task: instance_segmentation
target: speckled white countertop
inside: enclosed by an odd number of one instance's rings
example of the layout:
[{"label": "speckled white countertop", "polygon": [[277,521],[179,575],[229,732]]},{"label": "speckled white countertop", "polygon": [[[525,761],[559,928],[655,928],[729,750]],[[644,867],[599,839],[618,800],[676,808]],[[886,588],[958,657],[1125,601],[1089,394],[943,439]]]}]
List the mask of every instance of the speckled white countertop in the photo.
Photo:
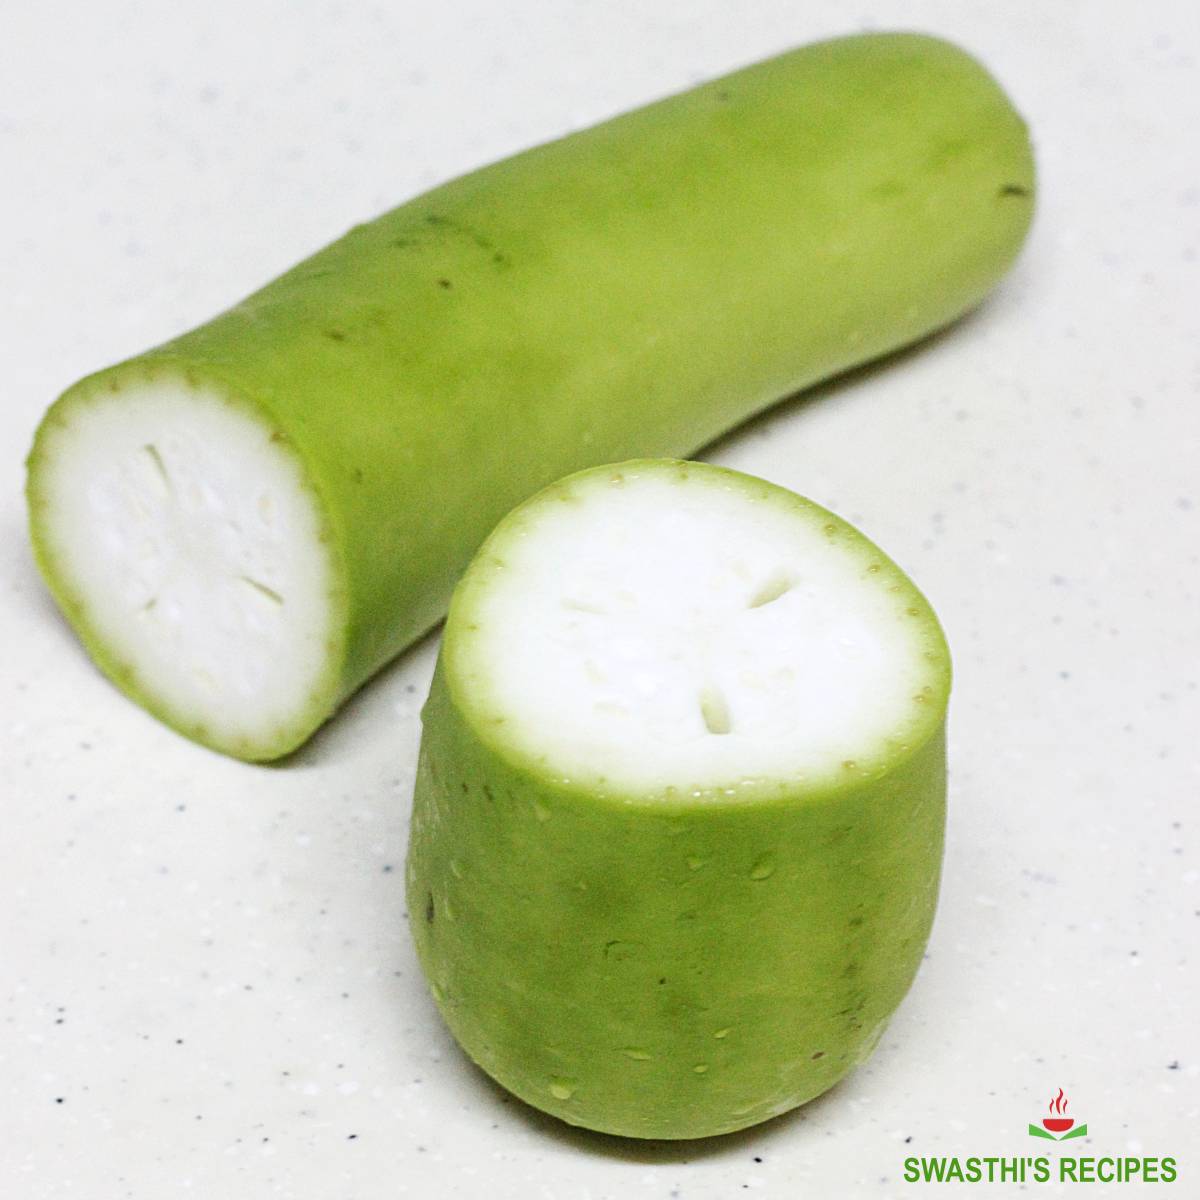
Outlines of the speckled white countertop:
[{"label": "speckled white countertop", "polygon": [[[0,47],[0,794],[0,1197],[161,1200],[176,1196],[363,1200],[399,1197],[589,1198],[888,1197],[939,1193],[902,1182],[904,1156],[1045,1153],[1025,1132],[1060,1085],[1091,1132],[1074,1153],[1177,1155],[1182,1177],[1166,1195],[1200,1196],[1200,303],[1199,38],[1191,3],[1004,3],[354,4],[214,0],[201,6],[46,0],[6,10]],[[951,813],[943,895],[927,961],[872,1061],[826,1097],[764,1127],[706,1144],[638,1145],[573,1131],[510,1100],[462,1059],[427,1000],[408,938],[400,884],[420,706],[431,670],[432,640],[402,659],[286,767],[256,769],[197,749],[122,699],[88,665],[38,583],[24,534],[21,461],[44,405],[73,378],[197,323],[357,221],[461,170],[799,42],[860,27],[921,28],[959,39],[993,66],[1033,125],[1042,177],[1037,225],[1020,266],[985,308],[933,343],[784,407],[718,446],[712,457],[800,490],[858,523],[911,571],[941,614],[956,654]],[[1091,1196],[1141,1191],[1092,1184]]]}]

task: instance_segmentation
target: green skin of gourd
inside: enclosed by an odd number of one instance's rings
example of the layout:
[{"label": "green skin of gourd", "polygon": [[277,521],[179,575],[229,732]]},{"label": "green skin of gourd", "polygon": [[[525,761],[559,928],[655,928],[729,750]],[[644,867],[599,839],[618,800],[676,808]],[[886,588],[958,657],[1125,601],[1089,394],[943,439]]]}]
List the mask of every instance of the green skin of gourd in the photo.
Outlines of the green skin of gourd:
[{"label": "green skin of gourd", "polygon": [[[975,306],[1016,257],[1032,215],[1034,169],[1025,126],[997,84],[973,58],[941,40],[910,34],[871,34],[810,45],[469,174],[358,227],[216,319],[144,355],[87,378],[60,397],[48,421],[94,393],[169,375],[206,386],[257,413],[300,456],[319,502],[340,581],[325,677],[291,722],[263,741],[218,741],[181,714],[166,712],[112,660],[47,549],[38,558],[51,588],[95,659],[129,694],[190,737],[246,759],[276,758],[297,746],[363,681],[440,619],[456,579],[492,525],[516,503],[570,470],[631,457],[688,454],[788,393],[919,338]],[[31,454],[29,496],[34,547],[39,550],[39,438]]]},{"label": "green skin of gourd", "polygon": [[[565,780],[508,742],[498,716],[470,699],[474,593],[487,586],[488,559],[500,555],[509,519],[490,537],[456,592],[423,720],[406,877],[409,920],[420,962],[445,1022],[472,1059],[519,1098],[574,1125],[635,1138],[680,1139],[727,1133],[765,1120],[821,1094],[869,1055],[916,974],[933,921],[942,861],[946,790],[945,716],[950,684],[949,654],[929,604],[893,563],[873,548],[930,632],[936,682],[923,698],[919,735],[824,783],[762,778],[694,792],[687,788],[643,794]],[[798,503],[809,503],[736,473],[701,468]],[[865,541],[854,529],[827,513],[835,536]]]},{"label": "green skin of gourd", "polygon": [[800,798],[787,792],[738,802],[706,796],[691,803],[622,805],[620,796],[591,801],[488,752],[457,713],[439,672],[427,705],[412,827],[408,882],[410,924],[421,963],[441,1013],[460,1044],[480,1066],[521,1099],[570,1123],[626,1136],[677,1140],[726,1133],[760,1122],[826,1091],[872,1050],[884,1024],[910,987],[930,931],[937,895],[944,827],[944,748],[941,728],[907,762],[879,780]]}]

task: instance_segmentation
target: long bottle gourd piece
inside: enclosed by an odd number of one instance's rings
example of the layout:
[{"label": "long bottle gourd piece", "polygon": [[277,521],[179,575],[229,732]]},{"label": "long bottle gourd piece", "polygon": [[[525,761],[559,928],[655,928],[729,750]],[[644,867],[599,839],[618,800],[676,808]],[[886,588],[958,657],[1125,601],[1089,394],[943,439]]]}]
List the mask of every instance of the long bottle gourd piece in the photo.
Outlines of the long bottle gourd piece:
[{"label": "long bottle gourd piece", "polygon": [[835,515],[773,484],[711,465],[657,460],[593,468],[556,483],[516,509],[489,535],[454,594],[424,720],[405,875],[410,928],[427,981],[446,1022],[470,1056],[520,1098],[571,1123],[631,1137],[690,1138],[729,1132],[775,1116],[826,1090],[870,1054],[918,969],[935,910],[945,815],[945,717],[950,685],[950,657],[937,619],[917,588],[881,550]]},{"label": "long bottle gourd piece", "polygon": [[184,735],[250,761],[277,758],[301,744],[361,683],[441,619],[456,579],[495,522],[516,503],[569,471],[635,456],[685,456],[787,394],[920,338],[976,305],[1015,258],[1032,216],[1034,169],[1025,125],[991,75],[959,48],[925,35],[869,33],[806,46],[474,172],[431,191],[352,231],[202,327],[74,384],[46,413],[29,456],[27,492],[35,556],[52,593],[98,666],[127,694]]}]

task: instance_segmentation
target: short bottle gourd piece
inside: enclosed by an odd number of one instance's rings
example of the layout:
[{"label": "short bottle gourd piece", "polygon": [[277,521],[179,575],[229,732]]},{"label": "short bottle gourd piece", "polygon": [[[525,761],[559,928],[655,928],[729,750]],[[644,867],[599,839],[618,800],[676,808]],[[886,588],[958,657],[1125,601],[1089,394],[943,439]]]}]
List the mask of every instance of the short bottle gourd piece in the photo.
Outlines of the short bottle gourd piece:
[{"label": "short bottle gourd piece", "polygon": [[421,964],[445,1021],[470,1056],[518,1097],[575,1125],[640,1138],[689,1138],[729,1132],[773,1117],[825,1091],[870,1053],[914,977],[931,927],[940,873],[945,807],[944,723],[951,675],[947,647],[931,607],[891,559],[841,519],[791,492],[736,472],[695,463],[638,461],[570,476],[517,508],[486,541],[454,594],[426,709],[407,861],[408,916]]},{"label": "short bottle gourd piece", "polygon": [[1033,166],[1025,125],[991,76],[964,52],[933,37],[871,33],[805,47],[459,178],[357,228],[206,325],[72,386],[45,416],[29,459],[28,497],[34,550],[49,587],[96,662],[130,696],[190,738],[245,759],[272,759],[296,747],[368,677],[442,617],[453,583],[491,527],[513,505],[570,470],[638,455],[686,455],[788,393],[919,338],[973,307],[1008,268],[1032,216]]}]

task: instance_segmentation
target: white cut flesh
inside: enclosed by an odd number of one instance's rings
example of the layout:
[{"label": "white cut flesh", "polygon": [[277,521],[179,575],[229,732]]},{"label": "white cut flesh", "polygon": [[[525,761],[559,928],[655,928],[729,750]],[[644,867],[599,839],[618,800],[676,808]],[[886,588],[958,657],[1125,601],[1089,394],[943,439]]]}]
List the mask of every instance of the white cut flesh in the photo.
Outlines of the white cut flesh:
[{"label": "white cut flesh", "polygon": [[62,586],[108,664],[149,707],[184,729],[204,728],[216,744],[264,744],[310,709],[319,683],[329,670],[334,570],[321,536],[321,512],[298,459],[257,414],[214,393],[169,380],[127,385],[117,394],[101,393],[68,408],[48,436],[39,488],[41,553],[53,561]]},{"label": "white cut flesh", "polygon": [[501,526],[480,557],[482,574],[463,589],[461,621],[471,626],[453,667],[466,703],[503,743],[564,777],[641,791],[670,787],[713,787],[769,778],[818,781],[893,759],[927,723],[925,702],[944,693],[947,660],[938,622],[911,583],[876,547],[825,510],[737,475],[694,464],[682,478],[673,464],[644,464],[566,481],[567,496],[550,489]]}]

